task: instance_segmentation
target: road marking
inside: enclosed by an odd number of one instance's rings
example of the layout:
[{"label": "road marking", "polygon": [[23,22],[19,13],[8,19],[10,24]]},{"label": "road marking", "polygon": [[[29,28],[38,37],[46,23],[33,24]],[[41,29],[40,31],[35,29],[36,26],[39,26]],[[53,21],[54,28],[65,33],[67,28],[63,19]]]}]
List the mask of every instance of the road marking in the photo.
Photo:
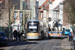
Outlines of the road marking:
[{"label": "road marking", "polygon": [[54,47],[59,43],[60,43],[61,40],[60,40],[53,46],[52,50],[54,50]]}]

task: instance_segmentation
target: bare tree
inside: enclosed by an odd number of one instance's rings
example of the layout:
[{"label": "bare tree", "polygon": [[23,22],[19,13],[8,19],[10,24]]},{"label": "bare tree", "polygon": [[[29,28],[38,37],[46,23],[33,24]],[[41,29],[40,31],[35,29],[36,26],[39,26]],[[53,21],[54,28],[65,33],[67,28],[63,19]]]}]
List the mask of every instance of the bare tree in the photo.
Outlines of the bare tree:
[{"label": "bare tree", "polygon": [[65,15],[66,14],[69,20],[70,24],[74,25],[75,23],[75,0],[66,0],[65,13],[66,11]]},{"label": "bare tree", "polygon": [[[3,10],[4,6],[2,6],[2,3],[0,3],[0,21],[2,18],[3,11],[2,10]],[[3,4],[4,5],[4,4]]]}]

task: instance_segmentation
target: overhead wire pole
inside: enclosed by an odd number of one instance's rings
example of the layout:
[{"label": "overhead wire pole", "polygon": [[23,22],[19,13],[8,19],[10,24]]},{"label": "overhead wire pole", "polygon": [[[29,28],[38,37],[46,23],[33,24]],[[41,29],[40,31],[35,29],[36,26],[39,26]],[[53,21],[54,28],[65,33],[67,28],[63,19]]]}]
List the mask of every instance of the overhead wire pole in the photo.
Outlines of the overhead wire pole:
[{"label": "overhead wire pole", "polygon": [[[25,19],[24,22],[25,20],[24,27],[26,24],[26,4],[27,0],[26,0],[24,4],[25,4],[25,8],[24,6],[25,10]],[[25,30],[24,31],[25,33]]]},{"label": "overhead wire pole", "polygon": [[30,21],[31,19],[31,1],[30,3]]},{"label": "overhead wire pole", "polygon": [[33,20],[34,12],[34,4],[33,0],[30,0],[30,16],[31,20]]},{"label": "overhead wire pole", "polygon": [[22,1],[22,31],[23,29],[23,0]]},{"label": "overhead wire pole", "polygon": [[10,18],[10,0],[9,1],[9,39],[10,37],[10,21],[11,23]]}]

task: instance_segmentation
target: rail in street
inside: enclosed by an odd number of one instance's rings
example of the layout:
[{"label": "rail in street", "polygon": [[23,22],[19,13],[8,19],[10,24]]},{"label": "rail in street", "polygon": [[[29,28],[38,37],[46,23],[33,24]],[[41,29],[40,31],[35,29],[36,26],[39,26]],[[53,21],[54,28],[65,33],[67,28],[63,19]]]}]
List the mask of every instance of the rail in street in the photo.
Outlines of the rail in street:
[{"label": "rail in street", "polygon": [[[64,39],[61,39],[61,38],[52,38],[52,39],[48,39],[47,37],[45,39],[42,40],[30,40],[30,41],[13,41],[13,42],[8,43],[8,46],[0,47],[0,49],[4,49],[4,50],[61,50],[62,48],[59,48],[62,47],[61,45],[66,42],[64,42],[65,38]],[[57,47],[59,47],[58,49]],[[56,47],[56,46],[58,46]],[[62,43],[63,42],[63,43]],[[60,46],[60,47],[59,47]]]}]

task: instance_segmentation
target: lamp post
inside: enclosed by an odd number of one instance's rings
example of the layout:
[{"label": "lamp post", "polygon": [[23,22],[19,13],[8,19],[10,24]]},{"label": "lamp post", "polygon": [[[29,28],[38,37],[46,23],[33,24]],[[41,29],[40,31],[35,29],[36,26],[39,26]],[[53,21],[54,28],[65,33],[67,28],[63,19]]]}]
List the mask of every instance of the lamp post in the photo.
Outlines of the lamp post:
[{"label": "lamp post", "polygon": [[9,1],[9,39],[10,37],[10,21],[11,23],[10,18],[10,0]]}]

